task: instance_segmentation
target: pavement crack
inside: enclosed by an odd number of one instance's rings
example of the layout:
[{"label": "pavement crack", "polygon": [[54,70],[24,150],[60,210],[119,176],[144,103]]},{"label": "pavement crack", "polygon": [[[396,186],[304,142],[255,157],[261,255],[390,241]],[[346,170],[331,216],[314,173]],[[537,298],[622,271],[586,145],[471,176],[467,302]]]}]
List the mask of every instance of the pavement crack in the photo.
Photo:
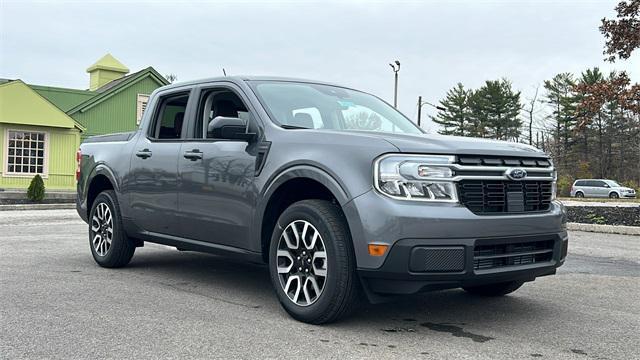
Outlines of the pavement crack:
[{"label": "pavement crack", "polygon": [[589,355],[586,352],[580,349],[570,349],[571,351],[572,352],[576,354],[583,355]]},{"label": "pavement crack", "polygon": [[261,307],[260,305],[252,305],[238,302],[221,298],[214,296],[209,295],[189,289],[187,289],[176,285],[183,285],[187,283],[172,284],[170,283],[160,282],[159,284],[166,287],[173,289],[177,291],[183,292],[195,295],[222,302],[233,305],[244,307],[244,308],[257,309]]},{"label": "pavement crack", "polygon": [[483,343],[495,339],[495,338],[477,334],[466,331],[461,327],[445,323],[435,323],[425,322],[420,325],[426,327],[431,330],[439,332],[446,332],[456,337],[461,337],[468,338],[476,342]]}]

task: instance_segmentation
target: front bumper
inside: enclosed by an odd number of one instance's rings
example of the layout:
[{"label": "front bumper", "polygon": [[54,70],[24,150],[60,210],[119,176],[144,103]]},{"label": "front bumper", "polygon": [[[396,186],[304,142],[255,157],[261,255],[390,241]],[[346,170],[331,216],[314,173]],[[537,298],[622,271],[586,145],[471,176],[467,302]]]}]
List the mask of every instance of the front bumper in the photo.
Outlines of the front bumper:
[{"label": "front bumper", "polygon": [[[374,191],[370,191],[354,199],[343,207],[351,230],[359,275],[370,290],[377,293],[405,294],[428,290],[470,286],[507,281],[531,281],[537,277],[555,273],[555,269],[563,264],[568,241],[565,229],[566,214],[561,204],[554,201],[547,212],[510,215],[476,215],[461,204],[441,203],[426,204],[390,199]],[[474,268],[474,254],[477,246],[497,244],[523,244],[545,240],[552,249],[551,257],[538,262],[517,264],[487,269]],[[457,249],[457,265],[445,271],[412,271],[412,251],[418,247],[439,248],[444,250]],[[376,257],[368,255],[367,247],[369,243],[390,245],[386,256]],[[452,260],[437,258],[436,261],[448,262]]]},{"label": "front bumper", "polygon": [[[424,291],[445,289],[511,281],[532,281],[537,277],[554,274],[557,268],[563,264],[567,255],[568,239],[566,232],[554,234],[545,234],[502,238],[464,239],[404,239],[395,243],[382,266],[377,269],[358,269],[359,274],[368,288],[375,293],[398,294],[409,294]],[[533,262],[533,255],[524,255],[529,260],[523,261],[521,255],[513,254],[509,257],[503,254],[506,264],[500,266],[483,268],[482,263],[477,256],[477,247],[498,244],[509,246],[517,246],[521,244],[530,244],[537,242],[550,244],[549,257]],[[417,252],[432,249],[435,254],[456,251],[462,256],[448,255],[428,258],[436,262],[429,264],[439,269],[416,269],[416,260],[420,261]]]}]

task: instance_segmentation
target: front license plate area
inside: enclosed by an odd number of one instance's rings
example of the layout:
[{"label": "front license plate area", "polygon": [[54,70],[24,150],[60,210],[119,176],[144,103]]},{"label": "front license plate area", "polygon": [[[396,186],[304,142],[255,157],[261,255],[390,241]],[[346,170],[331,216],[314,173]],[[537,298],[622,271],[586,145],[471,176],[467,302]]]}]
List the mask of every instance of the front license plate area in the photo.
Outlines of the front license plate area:
[{"label": "front license plate area", "polygon": [[524,212],[524,195],[522,191],[508,191],[507,194],[507,208],[508,212]]}]

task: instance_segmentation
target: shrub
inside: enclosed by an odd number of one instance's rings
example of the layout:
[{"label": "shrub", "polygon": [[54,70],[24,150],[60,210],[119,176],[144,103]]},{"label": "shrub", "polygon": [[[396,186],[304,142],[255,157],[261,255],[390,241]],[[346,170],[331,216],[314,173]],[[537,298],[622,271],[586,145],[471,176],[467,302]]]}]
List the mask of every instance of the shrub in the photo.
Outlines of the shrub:
[{"label": "shrub", "polygon": [[27,196],[29,200],[39,202],[43,200],[45,195],[45,186],[42,177],[37,173],[32,180],[27,190]]},{"label": "shrub", "polygon": [[631,188],[635,190],[638,190],[638,187],[636,183],[632,180],[627,180],[629,181],[622,182],[621,186],[622,185],[626,187]]},{"label": "shrub", "polygon": [[561,196],[565,197],[570,195],[570,190],[574,180],[571,176],[567,175],[562,175],[558,177],[557,184],[557,196]]}]

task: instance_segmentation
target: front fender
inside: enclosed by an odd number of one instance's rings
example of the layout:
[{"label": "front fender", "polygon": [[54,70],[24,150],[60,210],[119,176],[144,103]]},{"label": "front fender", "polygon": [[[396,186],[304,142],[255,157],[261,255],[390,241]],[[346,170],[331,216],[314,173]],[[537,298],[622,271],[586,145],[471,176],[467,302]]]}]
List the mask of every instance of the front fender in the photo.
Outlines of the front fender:
[{"label": "front fender", "polygon": [[323,185],[329,190],[340,205],[342,206],[349,202],[353,197],[349,192],[347,188],[328,172],[318,167],[310,165],[294,165],[280,171],[268,181],[259,197],[256,208],[253,230],[256,241],[254,246],[256,251],[260,251],[262,244],[262,229],[264,218],[264,214],[270,199],[280,186],[290,180],[303,178],[313,180]]}]

